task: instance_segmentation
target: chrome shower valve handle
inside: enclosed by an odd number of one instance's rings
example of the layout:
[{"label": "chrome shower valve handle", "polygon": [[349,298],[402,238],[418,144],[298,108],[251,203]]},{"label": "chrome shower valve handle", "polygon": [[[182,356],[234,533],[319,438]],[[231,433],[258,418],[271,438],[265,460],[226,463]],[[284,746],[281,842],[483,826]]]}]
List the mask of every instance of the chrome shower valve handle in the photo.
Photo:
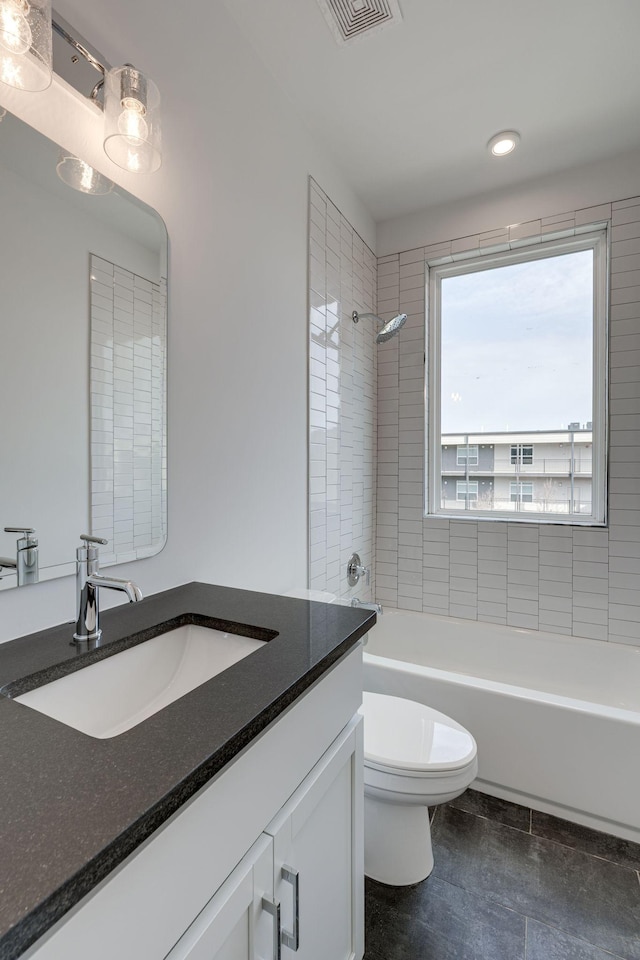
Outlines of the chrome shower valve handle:
[{"label": "chrome shower valve handle", "polygon": [[355,552],[349,560],[347,566],[347,579],[349,586],[355,586],[359,582],[360,578],[364,576],[367,587],[370,582],[370,568],[363,565],[360,556]]}]

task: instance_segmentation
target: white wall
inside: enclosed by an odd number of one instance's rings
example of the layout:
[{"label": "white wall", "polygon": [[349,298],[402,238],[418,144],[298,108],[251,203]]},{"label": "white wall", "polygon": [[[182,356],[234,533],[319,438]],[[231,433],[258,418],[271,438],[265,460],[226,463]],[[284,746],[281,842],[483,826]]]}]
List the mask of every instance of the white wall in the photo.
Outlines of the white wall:
[{"label": "white wall", "polygon": [[[307,579],[307,283],[307,175],[313,173],[368,244],[374,245],[374,224],[251,50],[221,4],[199,0],[183,9],[155,0],[110,0],[59,0],[58,11],[113,62],[132,61],[156,79],[163,96],[164,163],[160,172],[149,179],[126,176],[110,165],[99,148],[101,117],[57,82],[44,94],[28,95],[0,89],[0,103],[77,152],[158,210],[166,221],[170,239],[169,302],[169,534],[167,547],[158,557],[112,570],[134,577],[147,594],[194,578],[270,591],[283,591]],[[0,638],[5,639],[74,617],[74,582],[69,578],[1,594]]]}]

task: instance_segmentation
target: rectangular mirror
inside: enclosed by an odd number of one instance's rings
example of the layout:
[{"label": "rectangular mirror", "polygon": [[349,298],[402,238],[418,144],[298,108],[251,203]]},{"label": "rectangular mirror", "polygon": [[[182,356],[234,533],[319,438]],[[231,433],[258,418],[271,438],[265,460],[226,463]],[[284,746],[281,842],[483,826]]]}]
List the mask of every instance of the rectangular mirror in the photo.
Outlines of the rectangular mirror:
[{"label": "rectangular mirror", "polygon": [[[0,589],[73,573],[79,534],[87,531],[110,540],[101,553],[101,564],[126,562],[158,553],[166,542],[166,290],[168,238],[163,221],[154,210],[102,178],[107,194],[91,195],[95,171],[7,112],[0,125]],[[18,541],[25,545],[23,534],[3,532],[5,527],[33,529],[37,547],[19,557]],[[76,190],[61,179],[70,169],[76,178]]]}]

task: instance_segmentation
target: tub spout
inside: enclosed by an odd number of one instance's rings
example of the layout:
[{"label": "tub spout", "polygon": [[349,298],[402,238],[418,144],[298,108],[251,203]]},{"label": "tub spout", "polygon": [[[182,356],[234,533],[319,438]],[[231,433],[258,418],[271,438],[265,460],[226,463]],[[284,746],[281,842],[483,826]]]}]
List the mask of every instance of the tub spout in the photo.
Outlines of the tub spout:
[{"label": "tub spout", "polygon": [[377,615],[382,616],[383,614],[383,608],[381,604],[374,602],[365,602],[356,597],[353,597],[349,605],[356,608],[361,608],[373,610]]}]

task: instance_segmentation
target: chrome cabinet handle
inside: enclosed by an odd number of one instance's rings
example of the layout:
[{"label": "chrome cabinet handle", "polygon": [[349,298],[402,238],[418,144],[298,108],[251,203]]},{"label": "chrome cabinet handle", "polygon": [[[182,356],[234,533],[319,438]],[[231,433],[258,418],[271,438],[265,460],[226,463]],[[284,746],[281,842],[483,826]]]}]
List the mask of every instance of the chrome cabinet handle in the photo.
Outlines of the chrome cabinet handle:
[{"label": "chrome cabinet handle", "polygon": [[273,917],[273,941],[272,954],[273,960],[281,960],[281,917],[280,902],[272,901],[265,897],[262,897],[262,908]]},{"label": "chrome cabinet handle", "polygon": [[281,878],[292,885],[293,903],[293,930],[290,934],[288,931],[283,930],[281,936],[282,944],[296,953],[299,947],[299,873],[287,865],[283,865],[281,871]]}]

